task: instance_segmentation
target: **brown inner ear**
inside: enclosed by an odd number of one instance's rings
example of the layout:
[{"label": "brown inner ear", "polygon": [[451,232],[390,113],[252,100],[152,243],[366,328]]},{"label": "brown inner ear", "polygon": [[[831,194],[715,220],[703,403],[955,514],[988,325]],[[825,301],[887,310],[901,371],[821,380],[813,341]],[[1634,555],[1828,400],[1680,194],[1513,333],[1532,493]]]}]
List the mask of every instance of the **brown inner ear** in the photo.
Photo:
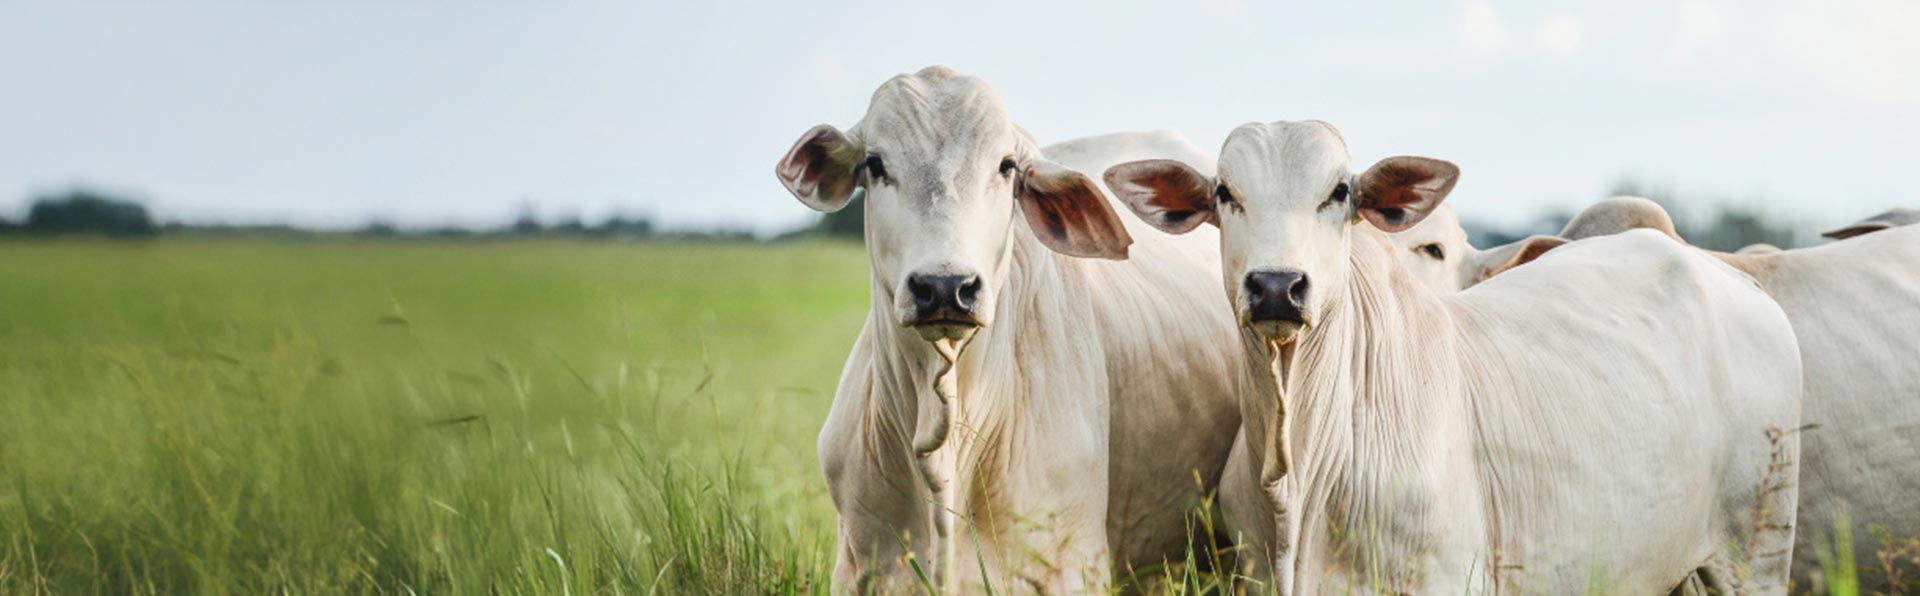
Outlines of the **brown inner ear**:
[{"label": "brown inner ear", "polygon": [[1382,164],[1358,179],[1360,194],[1363,198],[1362,206],[1384,211],[1418,203],[1424,198],[1415,188],[1429,181],[1434,175],[1418,169],[1391,164]]},{"label": "brown inner ear", "polygon": [[819,125],[808,131],[789,151],[777,166],[776,173],[784,185],[804,204],[819,211],[832,212],[844,208],[858,184],[858,166],[862,156],[860,147],[831,125]]},{"label": "brown inner ear", "polygon": [[1501,265],[1486,272],[1483,278],[1490,278],[1501,273],[1531,262],[1537,259],[1553,249],[1565,244],[1569,241],[1563,238],[1548,236],[1535,236],[1522,241],[1524,243],[1518,253]]},{"label": "brown inner ear", "polygon": [[1085,175],[1058,166],[1032,166],[1022,172],[1018,196],[1023,216],[1038,239],[1052,250],[1066,255],[1086,258],[1125,259],[1132,240],[1103,195]]},{"label": "brown inner ear", "polygon": [[1376,227],[1386,232],[1398,232],[1417,224],[1442,202],[1458,181],[1458,167],[1448,162],[1424,157],[1399,156],[1383,159],[1354,180],[1354,190],[1359,196],[1357,204],[1361,215]]},{"label": "brown inner ear", "polygon": [[1212,181],[1183,163],[1173,160],[1156,159],[1118,164],[1108,169],[1104,177],[1118,199],[1144,221],[1163,231],[1176,234],[1188,232],[1204,223],[1215,223],[1215,200],[1212,190]]}]

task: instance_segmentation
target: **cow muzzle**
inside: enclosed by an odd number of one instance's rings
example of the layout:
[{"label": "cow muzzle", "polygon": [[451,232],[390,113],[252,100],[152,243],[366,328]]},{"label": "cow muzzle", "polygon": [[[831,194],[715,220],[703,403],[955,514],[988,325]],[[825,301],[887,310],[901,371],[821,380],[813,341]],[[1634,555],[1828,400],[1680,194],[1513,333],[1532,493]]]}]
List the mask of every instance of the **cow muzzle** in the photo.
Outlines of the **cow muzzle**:
[{"label": "cow muzzle", "polygon": [[1275,271],[1255,271],[1247,274],[1243,282],[1243,290],[1246,302],[1243,322],[1268,339],[1284,342],[1290,340],[1306,322],[1304,314],[1310,285],[1304,272],[1279,270]]},{"label": "cow muzzle", "polygon": [[983,284],[979,276],[968,274],[955,275],[949,274],[916,274],[910,276],[906,283],[911,303],[911,315],[907,323],[930,341],[941,339],[961,339],[983,325],[975,311]]}]

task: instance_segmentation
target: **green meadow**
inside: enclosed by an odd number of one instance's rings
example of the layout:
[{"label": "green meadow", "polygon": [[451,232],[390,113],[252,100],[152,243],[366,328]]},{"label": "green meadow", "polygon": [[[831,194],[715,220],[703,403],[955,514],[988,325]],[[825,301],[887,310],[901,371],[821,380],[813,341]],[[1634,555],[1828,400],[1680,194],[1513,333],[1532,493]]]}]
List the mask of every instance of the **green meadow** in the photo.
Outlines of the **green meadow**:
[{"label": "green meadow", "polygon": [[82,241],[0,243],[0,594],[525,593],[560,594],[824,592],[831,567],[833,509],[818,472],[814,441],[868,300],[865,254],[854,244],[702,245],[535,242],[307,242],[171,239],[141,243]]}]

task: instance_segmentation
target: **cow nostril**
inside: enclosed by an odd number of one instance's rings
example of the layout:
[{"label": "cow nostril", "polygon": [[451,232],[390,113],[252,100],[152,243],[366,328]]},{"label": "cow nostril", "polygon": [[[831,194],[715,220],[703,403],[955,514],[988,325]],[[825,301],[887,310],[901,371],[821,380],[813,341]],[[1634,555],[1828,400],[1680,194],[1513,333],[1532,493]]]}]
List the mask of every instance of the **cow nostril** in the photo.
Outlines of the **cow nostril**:
[{"label": "cow nostril", "polygon": [[1304,274],[1296,271],[1255,271],[1247,275],[1244,282],[1247,300],[1245,305],[1250,319],[1256,321],[1287,321],[1301,323],[1303,306],[1309,285],[1305,280]]},{"label": "cow nostril", "polygon": [[970,317],[984,285],[978,275],[949,275],[917,274],[909,277],[906,285],[913,301],[913,308],[917,317],[944,320]]},{"label": "cow nostril", "polygon": [[1265,299],[1266,284],[1262,283],[1259,273],[1254,273],[1246,276],[1243,281],[1243,286],[1248,295],[1249,299],[1257,303]]},{"label": "cow nostril", "polygon": [[976,301],[982,284],[978,276],[971,276],[962,283],[959,289],[956,297],[960,308],[971,311]]},{"label": "cow nostril", "polygon": [[937,293],[932,283],[922,276],[915,275],[909,277],[907,285],[915,304],[922,307],[930,306],[937,297]]}]

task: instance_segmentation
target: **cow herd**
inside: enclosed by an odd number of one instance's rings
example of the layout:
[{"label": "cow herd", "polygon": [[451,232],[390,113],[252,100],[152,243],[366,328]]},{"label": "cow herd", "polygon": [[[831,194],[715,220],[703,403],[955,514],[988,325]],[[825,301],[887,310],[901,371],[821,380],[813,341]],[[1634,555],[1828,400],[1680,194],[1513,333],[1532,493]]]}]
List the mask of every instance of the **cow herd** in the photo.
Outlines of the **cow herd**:
[{"label": "cow herd", "polygon": [[1320,121],[1254,123],[1233,130],[1215,157],[1173,132],[1120,133],[1040,146],[983,81],[937,66],[886,81],[853,127],[808,130],[778,162],[777,177],[807,207],[833,212],[863,194],[873,303],[844,370],[817,447],[838,518],[836,593],[991,592],[1074,594],[1112,590],[1118,578],[1187,558],[1211,498],[1247,589],[1265,593],[1785,593],[1818,571],[1816,554],[1843,520],[1920,538],[1920,230],[1913,210],[1895,210],[1828,234],[1840,240],[1814,248],[1716,253],[1687,245],[1658,204],[1626,196],[1596,203],[1557,235],[1475,250],[1444,201],[1460,176],[1454,163],[1423,157],[1393,157],[1356,169],[1339,130]]}]

